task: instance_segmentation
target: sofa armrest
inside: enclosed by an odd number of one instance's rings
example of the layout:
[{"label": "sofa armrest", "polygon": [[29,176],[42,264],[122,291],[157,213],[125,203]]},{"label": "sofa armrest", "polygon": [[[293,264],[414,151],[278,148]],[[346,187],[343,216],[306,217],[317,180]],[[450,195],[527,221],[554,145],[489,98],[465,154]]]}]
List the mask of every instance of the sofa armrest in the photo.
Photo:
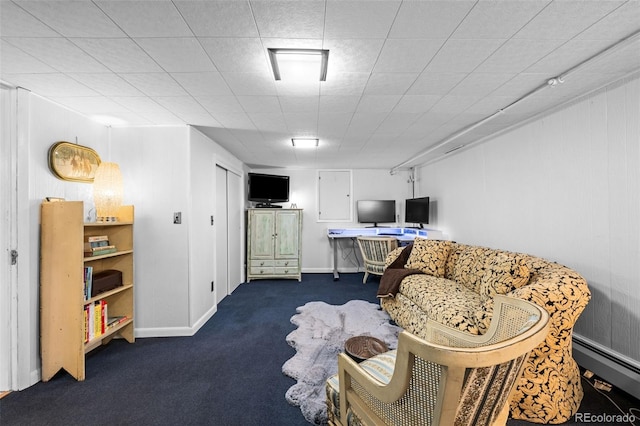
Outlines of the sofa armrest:
[{"label": "sofa armrest", "polygon": [[582,276],[569,268],[557,264],[553,264],[545,268],[533,272],[528,284],[512,291],[509,294],[515,297],[533,302],[547,310],[551,319],[551,325],[550,334],[560,339],[570,339],[573,327],[578,318],[585,308],[591,298],[591,294],[586,281]]}]

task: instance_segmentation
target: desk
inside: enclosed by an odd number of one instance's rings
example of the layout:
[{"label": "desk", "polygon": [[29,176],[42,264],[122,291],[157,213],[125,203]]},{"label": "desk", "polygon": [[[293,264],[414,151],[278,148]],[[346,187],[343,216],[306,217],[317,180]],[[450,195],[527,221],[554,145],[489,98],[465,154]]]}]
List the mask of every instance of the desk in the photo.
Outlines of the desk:
[{"label": "desk", "polygon": [[327,233],[333,253],[333,269],[334,281],[339,279],[339,273],[337,267],[337,261],[338,251],[337,240],[345,238],[355,239],[359,236],[394,236],[401,244],[413,241],[416,237],[436,239],[442,238],[442,233],[436,230],[408,228],[358,228],[336,229],[328,228]]}]

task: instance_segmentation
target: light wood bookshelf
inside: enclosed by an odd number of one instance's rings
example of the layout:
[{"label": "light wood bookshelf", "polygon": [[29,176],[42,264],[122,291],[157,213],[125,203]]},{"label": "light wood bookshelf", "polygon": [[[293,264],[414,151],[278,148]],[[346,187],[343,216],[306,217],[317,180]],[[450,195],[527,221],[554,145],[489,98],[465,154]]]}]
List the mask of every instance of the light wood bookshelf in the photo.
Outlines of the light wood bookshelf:
[{"label": "light wood bookshelf", "polygon": [[[83,223],[83,203],[79,201],[44,201],[41,206],[40,275],[40,337],[42,368],[42,381],[46,382],[62,369],[66,371],[79,381],[85,380],[85,353],[120,336],[130,342],[134,343],[134,289],[133,238],[134,206],[124,206],[120,209],[117,222],[101,223]],[[126,316],[127,320],[107,330],[101,335],[85,343],[85,328],[84,307],[100,300],[106,300],[109,316]],[[85,300],[83,289],[85,266],[93,266],[93,274],[108,269],[115,269],[122,272],[123,285]],[[84,243],[88,236],[107,235],[110,243],[116,246],[117,252],[99,256],[84,257]]]}]

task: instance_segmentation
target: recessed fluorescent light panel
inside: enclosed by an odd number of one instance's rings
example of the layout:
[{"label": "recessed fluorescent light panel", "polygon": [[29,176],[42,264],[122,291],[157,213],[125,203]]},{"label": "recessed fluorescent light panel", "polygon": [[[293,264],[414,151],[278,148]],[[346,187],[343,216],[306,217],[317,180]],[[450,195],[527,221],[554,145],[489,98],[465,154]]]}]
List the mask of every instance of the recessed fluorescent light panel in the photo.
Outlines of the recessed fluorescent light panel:
[{"label": "recessed fluorescent light panel", "polygon": [[313,148],[318,147],[319,143],[319,139],[315,138],[292,138],[292,143],[295,148]]},{"label": "recessed fluorescent light panel", "polygon": [[320,49],[275,49],[269,48],[268,51],[275,79],[278,81],[282,80],[287,81],[301,82],[308,81],[326,81],[328,58],[329,51]]}]

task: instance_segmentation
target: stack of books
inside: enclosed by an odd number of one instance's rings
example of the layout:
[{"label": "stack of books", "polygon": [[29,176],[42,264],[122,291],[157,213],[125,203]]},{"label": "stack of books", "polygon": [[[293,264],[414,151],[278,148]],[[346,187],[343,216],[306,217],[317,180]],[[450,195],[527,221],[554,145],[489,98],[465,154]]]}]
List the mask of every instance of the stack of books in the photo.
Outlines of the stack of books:
[{"label": "stack of books", "polygon": [[111,329],[128,320],[128,316],[118,316],[108,317],[108,306],[106,300],[102,299],[84,306],[84,341],[86,343],[105,334]]},{"label": "stack of books", "polygon": [[115,245],[110,245],[108,236],[103,235],[101,236],[91,236],[87,237],[87,240],[84,245],[84,257],[103,255],[113,253],[117,251]]}]

